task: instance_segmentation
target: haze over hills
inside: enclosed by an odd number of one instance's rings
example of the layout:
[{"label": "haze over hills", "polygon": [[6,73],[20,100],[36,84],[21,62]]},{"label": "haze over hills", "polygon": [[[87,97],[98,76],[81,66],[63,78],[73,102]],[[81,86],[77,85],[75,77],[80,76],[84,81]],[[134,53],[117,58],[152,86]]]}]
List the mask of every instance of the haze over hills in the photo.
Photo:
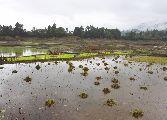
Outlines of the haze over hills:
[{"label": "haze over hills", "polygon": [[134,30],[144,31],[149,30],[156,30],[154,29],[159,30],[167,30],[167,22],[151,21],[153,22],[147,22],[139,24],[139,25],[132,28]]}]

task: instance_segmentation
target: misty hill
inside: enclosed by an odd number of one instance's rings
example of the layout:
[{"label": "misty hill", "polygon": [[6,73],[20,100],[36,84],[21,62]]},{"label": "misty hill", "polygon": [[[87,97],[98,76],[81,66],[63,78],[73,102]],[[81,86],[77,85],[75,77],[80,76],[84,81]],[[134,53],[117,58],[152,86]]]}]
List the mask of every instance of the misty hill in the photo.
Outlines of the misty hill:
[{"label": "misty hill", "polygon": [[153,22],[148,22],[139,24],[139,25],[134,27],[133,29],[139,30],[140,31],[153,30],[167,30],[167,22],[163,22],[151,21]]}]

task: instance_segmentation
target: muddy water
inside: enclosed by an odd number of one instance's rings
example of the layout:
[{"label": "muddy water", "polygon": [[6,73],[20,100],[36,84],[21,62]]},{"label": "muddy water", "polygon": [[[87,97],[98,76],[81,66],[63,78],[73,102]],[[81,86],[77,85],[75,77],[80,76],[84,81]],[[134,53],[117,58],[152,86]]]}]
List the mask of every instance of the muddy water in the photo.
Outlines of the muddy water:
[{"label": "muddy water", "polygon": [[[68,71],[68,64],[64,61],[65,62],[60,61],[57,65],[53,62],[26,64],[8,64],[1,66],[4,69],[0,69],[0,108],[4,110],[4,112],[0,114],[0,118],[7,120],[21,119],[32,120],[102,120],[132,120],[134,119],[130,113],[131,109],[139,108],[144,111],[144,116],[140,119],[147,120],[166,120],[167,118],[166,109],[167,111],[167,82],[162,79],[167,76],[167,72],[163,71],[162,68],[166,65],[154,64],[147,68],[148,63],[139,63],[135,62],[129,63],[121,58],[117,59],[118,63],[112,60],[115,57],[105,57],[105,59],[97,58],[93,59],[87,59],[80,61],[71,61],[76,68],[70,74]],[[111,78],[117,78],[120,83],[120,89],[115,89],[111,88]],[[81,68],[77,67],[81,65],[89,67],[88,76],[85,77],[79,74],[83,72]],[[117,105],[112,107],[105,105],[105,102],[111,98],[117,101]],[[49,98],[54,99],[56,103],[52,106],[50,108],[45,106],[45,101]],[[97,76],[101,76],[100,85],[95,87],[94,82]],[[82,99],[78,96],[81,92],[85,92],[88,94],[88,98]],[[112,92],[108,94],[105,94],[101,91],[104,87],[108,87]],[[27,76],[33,77],[30,83],[25,82],[24,79]],[[104,60],[109,64],[106,66],[110,68],[107,72],[103,63]],[[149,90],[141,90],[139,86],[146,86]],[[36,70],[35,66],[38,64],[41,66],[41,70]],[[133,76],[136,80],[132,82],[128,79]],[[13,70],[17,70],[19,73],[12,73]],[[153,75],[148,73],[149,70],[153,71]],[[119,73],[115,75],[115,71],[119,71]],[[118,66],[116,70],[112,67]],[[100,66],[99,66],[95,63],[100,63]],[[128,63],[128,66],[123,65]],[[141,71],[139,70],[141,67]]]}]

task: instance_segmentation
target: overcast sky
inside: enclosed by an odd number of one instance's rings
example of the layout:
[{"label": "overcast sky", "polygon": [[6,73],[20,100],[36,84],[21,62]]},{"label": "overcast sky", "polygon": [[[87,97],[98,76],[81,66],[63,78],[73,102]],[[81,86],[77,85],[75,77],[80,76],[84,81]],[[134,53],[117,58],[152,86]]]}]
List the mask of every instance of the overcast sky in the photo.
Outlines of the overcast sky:
[{"label": "overcast sky", "polygon": [[55,23],[59,26],[67,27],[72,29],[76,26],[84,25],[82,26],[91,25],[102,27],[101,26],[112,28],[126,29],[132,26],[134,26],[144,22],[155,21],[167,21],[167,0],[0,0],[0,25],[14,25],[17,21],[25,25],[24,27],[27,29],[31,29],[34,25],[35,27],[40,28],[50,25],[49,24]]}]

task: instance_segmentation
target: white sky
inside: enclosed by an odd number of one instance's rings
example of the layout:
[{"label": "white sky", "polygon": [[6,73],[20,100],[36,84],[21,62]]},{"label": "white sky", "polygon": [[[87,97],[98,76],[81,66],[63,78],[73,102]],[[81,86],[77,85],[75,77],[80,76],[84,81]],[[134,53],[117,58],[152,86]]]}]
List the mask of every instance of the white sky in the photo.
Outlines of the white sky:
[{"label": "white sky", "polygon": [[81,26],[92,25],[100,27],[103,26],[109,28],[113,28],[126,29],[144,22],[155,21],[167,21],[167,0],[81,0],[25,0],[0,0],[0,25],[13,25],[17,22],[24,24],[24,28],[31,30],[33,26],[39,28],[43,28],[51,24],[55,23],[59,26],[66,27],[72,29],[76,26]]}]

